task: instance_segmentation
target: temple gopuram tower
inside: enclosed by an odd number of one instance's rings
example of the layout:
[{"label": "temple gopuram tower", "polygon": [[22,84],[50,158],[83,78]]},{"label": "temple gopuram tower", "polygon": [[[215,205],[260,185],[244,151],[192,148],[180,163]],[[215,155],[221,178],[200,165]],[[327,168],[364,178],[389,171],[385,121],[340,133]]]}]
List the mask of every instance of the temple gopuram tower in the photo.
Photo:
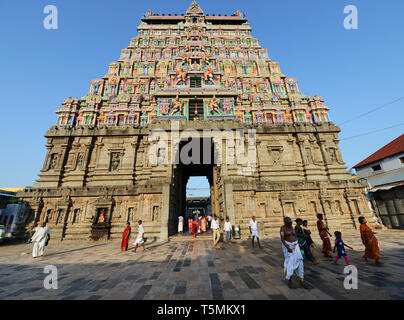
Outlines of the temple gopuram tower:
[{"label": "temple gopuram tower", "polygon": [[[338,134],[341,130],[328,119],[328,109],[320,96],[309,97],[300,92],[296,79],[284,76],[277,62],[270,60],[267,52],[252,35],[252,30],[245,15],[239,11],[232,15],[206,15],[194,1],[185,14],[154,15],[150,10],[141,19],[137,36],[131,39],[128,47],[122,50],[118,61],[110,63],[106,76],[91,81],[89,93],[81,98],[66,98],[57,112],[58,122],[45,134],[47,155],[37,181],[32,188],[27,188],[18,195],[29,203],[33,221],[48,221],[55,240],[119,238],[127,220],[133,223],[142,218],[147,236],[165,240],[176,233],[179,215],[187,217],[186,198],[186,183],[191,176],[206,176],[210,184],[212,214],[218,214],[221,221],[228,215],[233,225],[240,225],[242,237],[247,237],[250,217],[254,214],[261,223],[262,237],[277,234],[285,216],[307,219],[314,228],[317,213],[323,213],[330,228],[347,229],[358,228],[358,216],[371,217],[371,212],[364,195],[363,185],[349,174],[340,153]],[[178,155],[188,152],[190,140],[195,140],[204,153],[189,164]],[[251,162],[228,161],[249,155]],[[219,135],[230,137],[218,142]],[[152,153],[157,153],[157,161],[153,161]]]}]

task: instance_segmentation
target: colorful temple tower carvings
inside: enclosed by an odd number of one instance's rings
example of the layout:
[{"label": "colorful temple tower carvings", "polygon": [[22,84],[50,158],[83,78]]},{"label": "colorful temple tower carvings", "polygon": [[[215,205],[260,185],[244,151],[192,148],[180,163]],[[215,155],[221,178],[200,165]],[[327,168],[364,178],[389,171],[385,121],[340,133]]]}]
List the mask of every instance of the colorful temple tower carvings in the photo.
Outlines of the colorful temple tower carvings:
[{"label": "colorful temple tower carvings", "polygon": [[138,35],[130,40],[129,47],[122,49],[118,61],[110,63],[106,75],[91,82],[89,93],[84,97],[71,101],[67,99],[57,111],[59,126],[104,125],[146,125],[156,118],[165,119],[189,119],[194,110],[189,111],[189,105],[196,99],[201,100],[199,110],[204,114],[198,114],[198,119],[210,120],[228,118],[235,118],[246,123],[259,123],[328,122],[328,110],[320,96],[307,97],[300,92],[296,79],[286,77],[281,71],[278,63],[269,58],[268,51],[260,46],[258,40],[252,37],[251,28],[245,15],[239,11],[231,16],[206,15],[197,3],[193,2],[185,14],[179,15],[165,15],[153,14],[150,10],[144,15],[138,28]]},{"label": "colorful temple tower carvings", "polygon": [[[58,123],[47,132],[47,154],[37,182],[32,188],[26,188],[19,196],[30,205],[35,221],[49,220],[55,239],[120,238],[127,221],[134,223],[139,219],[143,219],[147,236],[165,240],[177,231],[178,215],[186,215],[186,185],[190,176],[206,176],[210,184],[212,213],[223,219],[228,215],[233,225],[240,225],[242,237],[248,237],[249,231],[245,222],[254,212],[264,223],[265,233],[278,235],[285,215],[315,221],[316,213],[324,213],[329,225],[347,229],[354,228],[359,215],[370,216],[362,184],[347,171],[339,150],[338,128],[328,118],[328,109],[320,96],[307,97],[301,92],[297,80],[282,73],[279,63],[271,60],[267,52],[251,34],[251,28],[245,15],[239,11],[231,16],[206,14],[194,1],[185,14],[154,14],[149,10],[141,19],[136,37],[131,38],[128,47],[121,50],[118,60],[109,64],[103,77],[92,80],[87,95],[80,99],[68,97],[57,111]],[[220,160],[208,165],[200,163],[176,163],[169,149],[176,148],[178,132],[204,137],[199,141],[211,146],[207,158]],[[227,150],[234,150],[226,138],[222,158],[213,153],[217,151],[215,137],[202,136],[208,131],[234,134],[235,142],[254,158],[254,170],[243,171],[247,168],[227,159]],[[154,131],[163,132],[164,148],[158,149],[158,158],[171,157],[171,161],[153,163],[151,155],[155,151]],[[177,147],[187,150],[188,135]],[[352,210],[352,203],[358,203],[358,209]],[[250,131],[254,132],[254,140],[249,138]]]}]

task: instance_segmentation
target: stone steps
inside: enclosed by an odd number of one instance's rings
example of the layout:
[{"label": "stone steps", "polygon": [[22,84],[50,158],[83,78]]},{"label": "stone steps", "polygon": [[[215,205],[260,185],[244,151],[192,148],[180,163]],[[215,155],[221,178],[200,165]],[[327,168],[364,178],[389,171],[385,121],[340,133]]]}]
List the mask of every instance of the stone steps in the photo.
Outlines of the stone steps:
[{"label": "stone steps", "polygon": [[69,226],[71,227],[67,227],[65,236],[63,240],[65,241],[68,240],[88,240],[90,237],[91,231],[91,227],[87,226]]},{"label": "stone steps", "polygon": [[213,235],[212,233],[208,233],[208,234],[201,235],[197,235],[196,239],[195,237],[194,239],[192,235],[177,235],[169,237],[169,241],[172,242],[180,242],[199,241],[213,241]]}]

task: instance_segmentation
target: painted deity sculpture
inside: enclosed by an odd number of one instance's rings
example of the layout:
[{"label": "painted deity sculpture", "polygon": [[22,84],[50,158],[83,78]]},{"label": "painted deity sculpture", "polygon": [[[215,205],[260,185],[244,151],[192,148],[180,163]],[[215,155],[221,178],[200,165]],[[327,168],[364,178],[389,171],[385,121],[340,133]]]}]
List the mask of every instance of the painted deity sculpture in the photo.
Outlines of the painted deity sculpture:
[{"label": "painted deity sculpture", "polygon": [[178,96],[172,104],[172,108],[170,112],[170,114],[171,116],[178,112],[181,116],[183,113],[183,103],[179,100]]},{"label": "painted deity sculpture", "polygon": [[215,112],[220,115],[223,112],[220,109],[220,101],[217,100],[216,97],[214,97],[209,104],[209,112],[212,116]]}]

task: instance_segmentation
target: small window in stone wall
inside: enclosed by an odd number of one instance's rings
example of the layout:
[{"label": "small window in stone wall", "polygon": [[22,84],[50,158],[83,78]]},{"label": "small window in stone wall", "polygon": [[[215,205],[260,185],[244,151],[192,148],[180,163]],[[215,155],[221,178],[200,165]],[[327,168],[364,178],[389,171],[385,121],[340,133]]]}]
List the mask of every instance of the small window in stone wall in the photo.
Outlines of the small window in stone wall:
[{"label": "small window in stone wall", "polygon": [[201,78],[199,77],[191,77],[190,80],[190,88],[201,88]]},{"label": "small window in stone wall", "polygon": [[80,219],[80,209],[75,209],[73,213],[72,222],[72,224],[78,223]]},{"label": "small window in stone wall", "polygon": [[376,166],[372,166],[372,170],[373,172],[380,171],[382,169],[380,165],[374,165]]},{"label": "small window in stone wall", "polygon": [[404,156],[402,157],[399,158],[401,164],[404,164]]}]

